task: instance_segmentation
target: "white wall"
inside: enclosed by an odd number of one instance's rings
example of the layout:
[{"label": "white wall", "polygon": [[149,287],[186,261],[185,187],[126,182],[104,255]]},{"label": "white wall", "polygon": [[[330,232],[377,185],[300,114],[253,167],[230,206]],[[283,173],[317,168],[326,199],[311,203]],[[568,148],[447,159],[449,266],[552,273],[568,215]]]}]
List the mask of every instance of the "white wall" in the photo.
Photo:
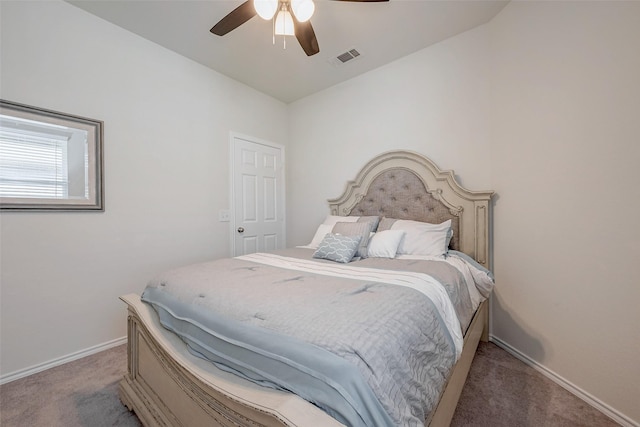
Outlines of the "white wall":
[{"label": "white wall", "polygon": [[290,105],[289,194],[289,235],[291,244],[306,243],[327,212],[326,198],[339,197],[345,185],[374,154],[398,148],[418,151],[432,158],[441,168],[454,169],[466,187],[497,190],[494,212],[494,264],[497,282],[492,312],[494,338],[555,375],[620,421],[640,424],[640,363],[640,318],[637,264],[640,260],[640,168],[640,2],[512,2],[490,23],[450,39],[374,71]]},{"label": "white wall", "polygon": [[490,188],[489,151],[489,117],[490,113],[488,39],[487,28],[480,27],[416,53],[400,60],[290,105],[290,133],[288,197],[288,233],[290,245],[310,242],[317,226],[328,213],[327,199],[341,196],[347,180],[352,180],[363,165],[378,153],[396,149],[407,149],[428,155],[442,169],[455,169],[463,184],[477,190]]},{"label": "white wall", "polygon": [[61,1],[25,2],[0,2],[2,43],[0,95],[4,99],[97,119],[104,121],[105,178],[106,209],[105,213],[4,213],[0,216],[2,376],[126,336],[126,309],[117,296],[141,291],[149,278],[168,267],[229,255],[228,223],[218,223],[218,209],[229,209],[229,131],[234,131],[287,145],[287,112],[286,105]]},{"label": "white wall", "polygon": [[493,62],[492,184],[499,196],[495,210],[495,272],[497,280],[493,314],[494,335],[605,404],[640,423],[640,279],[637,272],[640,259],[640,129],[640,2],[518,2],[510,4],[491,24]]}]

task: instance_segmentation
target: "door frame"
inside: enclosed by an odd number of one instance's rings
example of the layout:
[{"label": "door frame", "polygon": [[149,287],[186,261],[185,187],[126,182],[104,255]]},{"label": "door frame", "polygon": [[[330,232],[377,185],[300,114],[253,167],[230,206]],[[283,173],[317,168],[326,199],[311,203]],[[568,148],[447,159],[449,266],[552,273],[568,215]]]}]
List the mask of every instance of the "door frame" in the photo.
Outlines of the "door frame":
[{"label": "door frame", "polygon": [[252,143],[280,150],[282,167],[281,177],[282,181],[282,203],[283,207],[282,216],[283,225],[282,232],[282,239],[286,248],[286,167],[285,146],[281,144],[276,143],[263,139],[232,131],[229,135],[230,183],[229,199],[230,207],[229,209],[230,217],[229,225],[230,251],[231,258],[235,256],[235,250],[236,214],[235,210],[236,203],[236,199],[234,191],[235,185],[235,174],[236,170],[235,155],[235,140],[240,139]]}]

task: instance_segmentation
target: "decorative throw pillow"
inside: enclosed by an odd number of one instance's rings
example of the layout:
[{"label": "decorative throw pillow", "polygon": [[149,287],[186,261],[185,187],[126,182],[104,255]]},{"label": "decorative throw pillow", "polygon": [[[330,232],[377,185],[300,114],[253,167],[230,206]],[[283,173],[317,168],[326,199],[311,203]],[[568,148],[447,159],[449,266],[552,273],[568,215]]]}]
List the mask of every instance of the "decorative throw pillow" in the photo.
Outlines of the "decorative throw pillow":
[{"label": "decorative throw pillow", "polygon": [[367,258],[367,249],[369,241],[369,237],[372,230],[373,223],[369,221],[367,222],[337,222],[331,232],[334,234],[349,236],[360,236],[361,238],[359,246],[356,252],[355,256],[363,258]]},{"label": "decorative throw pillow", "polygon": [[368,246],[368,257],[387,258],[395,258],[399,246],[402,240],[405,235],[405,231],[401,230],[386,230],[382,231],[378,231],[371,239]]},{"label": "decorative throw pillow", "polygon": [[313,258],[326,259],[342,263],[346,263],[350,262],[356,252],[361,239],[361,236],[350,236],[331,234],[332,233],[326,235],[313,255]]}]

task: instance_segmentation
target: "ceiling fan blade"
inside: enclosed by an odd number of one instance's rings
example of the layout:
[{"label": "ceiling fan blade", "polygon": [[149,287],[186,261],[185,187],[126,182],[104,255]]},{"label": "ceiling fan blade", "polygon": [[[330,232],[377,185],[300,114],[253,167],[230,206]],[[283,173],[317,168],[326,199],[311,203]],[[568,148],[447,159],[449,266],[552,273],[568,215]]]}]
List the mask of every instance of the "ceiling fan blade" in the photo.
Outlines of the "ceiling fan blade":
[{"label": "ceiling fan blade", "polygon": [[246,22],[257,14],[251,0],[247,0],[223,18],[209,30],[210,32],[218,36],[222,36],[233,30]]},{"label": "ceiling fan blade", "polygon": [[310,21],[301,22],[296,19],[294,14],[291,14],[294,22],[294,33],[302,48],[308,57],[316,54],[320,51],[317,39],[314,31]]},{"label": "ceiling fan blade", "polygon": [[342,1],[359,2],[386,2],[390,0],[336,0],[338,1]]}]

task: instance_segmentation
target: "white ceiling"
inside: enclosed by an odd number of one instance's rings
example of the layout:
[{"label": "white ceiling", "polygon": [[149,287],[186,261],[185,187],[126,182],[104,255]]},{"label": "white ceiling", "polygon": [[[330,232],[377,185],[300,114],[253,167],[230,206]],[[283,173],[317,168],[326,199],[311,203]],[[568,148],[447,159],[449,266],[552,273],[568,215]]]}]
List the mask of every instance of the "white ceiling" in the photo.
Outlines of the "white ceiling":
[{"label": "white ceiling", "polygon": [[[272,39],[272,23],[256,16],[241,26],[222,37],[211,34],[208,29],[245,0],[66,0],[72,4],[130,31],[282,101],[288,103],[361,74],[489,21],[505,6],[508,1],[456,0],[393,0],[377,3],[363,3],[328,0],[315,0],[316,10],[311,20],[321,52],[308,58],[294,37],[287,37],[285,50],[282,36],[277,36],[275,46]],[[338,66],[332,64],[336,56],[352,48],[356,49],[362,54],[358,58]]]}]

